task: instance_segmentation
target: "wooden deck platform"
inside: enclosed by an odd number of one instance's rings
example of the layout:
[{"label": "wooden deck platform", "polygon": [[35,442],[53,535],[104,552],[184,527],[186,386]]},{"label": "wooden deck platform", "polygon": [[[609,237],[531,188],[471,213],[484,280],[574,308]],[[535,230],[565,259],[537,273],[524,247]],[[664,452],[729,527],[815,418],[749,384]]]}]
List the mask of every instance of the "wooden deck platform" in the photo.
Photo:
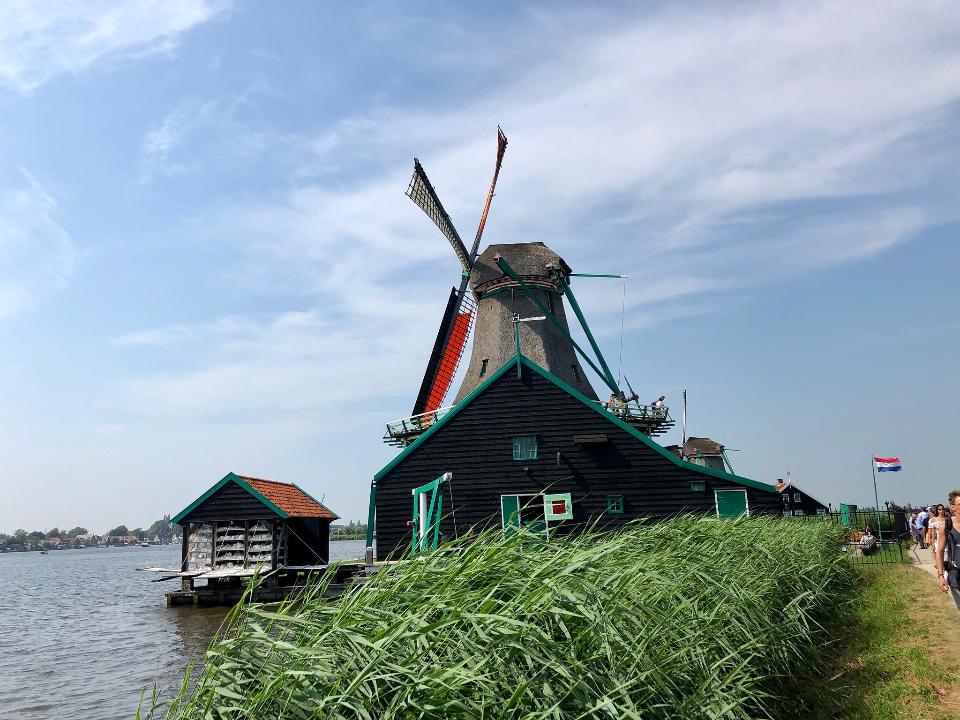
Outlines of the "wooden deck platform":
[{"label": "wooden deck platform", "polygon": [[[166,573],[160,580],[181,577],[181,589],[166,593],[166,607],[192,606],[197,607],[230,606],[240,601],[246,591],[248,582],[254,574],[253,570],[201,572],[180,572],[158,568],[145,568],[151,572]],[[302,588],[314,576],[327,572],[328,565],[286,566],[264,573],[252,594],[253,602],[279,602]],[[327,589],[327,596],[337,596],[355,583],[364,581],[369,575],[368,566],[361,562],[337,564],[336,576]]]}]

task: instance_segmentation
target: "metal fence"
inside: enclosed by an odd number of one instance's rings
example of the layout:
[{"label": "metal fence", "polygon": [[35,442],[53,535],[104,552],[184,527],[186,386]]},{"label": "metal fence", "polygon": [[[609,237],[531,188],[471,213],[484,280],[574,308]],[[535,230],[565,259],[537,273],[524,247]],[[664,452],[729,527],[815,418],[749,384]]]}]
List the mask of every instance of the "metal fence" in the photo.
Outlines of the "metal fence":
[{"label": "metal fence", "polygon": [[827,522],[842,527],[844,530],[839,549],[850,561],[859,564],[895,564],[908,562],[909,554],[910,533],[905,510],[859,508],[855,510],[848,510],[799,516],[789,516],[789,521]]}]

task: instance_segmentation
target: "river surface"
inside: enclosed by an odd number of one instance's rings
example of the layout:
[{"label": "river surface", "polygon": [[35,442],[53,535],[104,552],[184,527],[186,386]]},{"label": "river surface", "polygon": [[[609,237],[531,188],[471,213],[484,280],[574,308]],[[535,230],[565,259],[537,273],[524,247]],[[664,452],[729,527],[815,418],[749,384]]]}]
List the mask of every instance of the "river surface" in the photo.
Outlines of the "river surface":
[{"label": "river surface", "polygon": [[[0,720],[22,720],[68,718],[75,720],[107,720],[133,718],[143,691],[147,709],[155,682],[163,698],[169,699],[179,685],[187,661],[200,659],[226,614],[227,608],[165,608],[165,591],[179,588],[179,581],[151,582],[157,575],[135,571],[144,567],[177,567],[180,562],[180,545],[51,551],[47,556],[36,552],[0,554]],[[330,541],[331,560],[363,558],[364,541]]]}]

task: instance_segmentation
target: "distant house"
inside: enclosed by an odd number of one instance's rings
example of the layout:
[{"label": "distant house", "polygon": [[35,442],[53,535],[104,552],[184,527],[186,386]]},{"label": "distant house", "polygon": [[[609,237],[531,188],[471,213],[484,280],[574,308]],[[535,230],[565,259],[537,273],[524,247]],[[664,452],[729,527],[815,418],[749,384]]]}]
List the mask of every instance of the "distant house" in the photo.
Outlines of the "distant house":
[{"label": "distant house", "polygon": [[781,478],[774,486],[781,496],[782,515],[785,517],[819,515],[827,514],[830,510],[829,506],[824,504],[796,486],[792,483],[785,483]]}]

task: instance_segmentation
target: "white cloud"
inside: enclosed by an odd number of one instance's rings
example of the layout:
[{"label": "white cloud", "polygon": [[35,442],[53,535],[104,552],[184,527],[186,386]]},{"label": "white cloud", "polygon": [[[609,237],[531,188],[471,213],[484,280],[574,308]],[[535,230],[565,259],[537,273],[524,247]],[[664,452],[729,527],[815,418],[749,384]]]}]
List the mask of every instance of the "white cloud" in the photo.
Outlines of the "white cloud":
[{"label": "white cloud", "polygon": [[[670,11],[624,19],[595,14],[567,23],[556,12],[516,33],[510,72],[466,104],[380,107],[341,119],[310,137],[291,135],[286,141],[311,153],[286,170],[294,188],[259,202],[220,206],[203,229],[247,256],[241,277],[253,291],[298,298],[307,308],[308,332],[302,335],[279,316],[236,331],[266,341],[229,354],[230,362],[202,355],[192,370],[136,380],[124,389],[167,411],[266,406],[274,396],[292,412],[410,388],[419,380],[448,287],[457,280],[457,265],[443,238],[402,194],[410,174],[409,156],[418,153],[463,236],[470,238],[492,167],[496,123],[504,124],[511,141],[485,241],[545,240],[580,271],[630,273],[627,329],[709,312],[739,290],[870,257],[915,237],[927,225],[955,213],[939,199],[910,196],[943,161],[940,140],[960,93],[960,46],[950,40],[960,32],[960,13],[953,4],[884,3],[864,13],[844,3],[820,2]],[[577,290],[599,334],[619,333],[621,288],[578,282]],[[172,116],[145,145],[165,158],[179,139],[180,117]],[[272,343],[301,349],[290,355],[268,351]]]},{"label": "white cloud", "polygon": [[[110,406],[148,417],[200,419],[230,415],[244,422],[253,415],[274,419],[306,413],[319,414],[319,419],[309,425],[314,429],[326,419],[341,428],[348,419],[333,411],[358,401],[405,391],[417,379],[418,364],[425,361],[415,344],[397,343],[397,338],[421,337],[428,352],[433,328],[417,327],[414,322],[400,323],[385,315],[367,314],[360,322],[338,322],[321,311],[286,312],[269,318],[232,316],[192,327],[176,326],[120,337],[113,342],[122,346],[176,347],[189,352],[200,365],[184,372],[163,372],[118,382],[111,387]],[[389,364],[390,372],[382,371]]]},{"label": "white cloud", "polygon": [[202,102],[190,99],[182,101],[157,124],[144,133],[141,145],[141,184],[147,183],[157,177],[172,177],[199,172],[212,166],[220,169],[235,167],[256,156],[271,144],[284,144],[290,141],[269,131],[254,131],[238,122],[235,116],[258,96],[272,93],[269,85],[262,80],[257,80],[241,93],[225,98],[214,98]]},{"label": "white cloud", "polygon": [[0,193],[0,319],[15,315],[31,308],[38,299],[51,292],[64,289],[74,271],[74,247],[70,236],[57,219],[59,204],[38,179],[23,169],[24,187]]},{"label": "white cloud", "polygon": [[5,0],[0,6],[0,84],[6,84],[21,92],[30,92],[60,74],[81,74],[96,64],[172,52],[183,33],[209,20],[229,8],[231,0],[87,0],[80,2],[69,0]]}]

